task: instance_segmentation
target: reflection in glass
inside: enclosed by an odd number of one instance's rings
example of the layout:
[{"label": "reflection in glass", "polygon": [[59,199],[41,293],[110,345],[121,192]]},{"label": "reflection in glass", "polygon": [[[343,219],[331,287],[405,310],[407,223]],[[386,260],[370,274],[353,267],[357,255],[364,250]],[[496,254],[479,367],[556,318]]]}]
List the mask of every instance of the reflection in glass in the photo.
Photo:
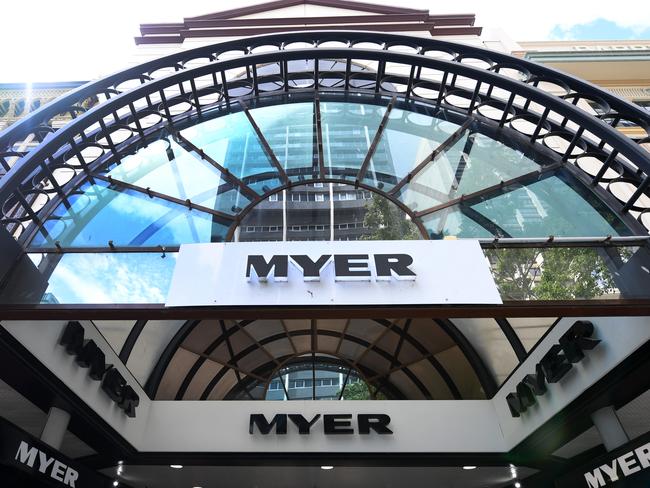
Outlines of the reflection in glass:
[{"label": "reflection in glass", "polygon": [[272,195],[254,208],[242,221],[236,234],[239,241],[324,240],[384,240],[417,239],[423,238],[417,227],[403,211],[387,198],[361,188],[355,189],[352,185],[327,183],[313,183],[294,187]]},{"label": "reflection in glass", "polygon": [[485,135],[478,133],[465,133],[460,139],[431,162],[398,192],[398,197],[410,208],[418,211],[427,209],[463,195],[467,195],[540,169],[539,164],[523,154],[523,153]]},{"label": "reflection in glass", "polygon": [[640,248],[610,247],[608,248],[556,248],[488,249],[485,253],[500,293],[504,300],[569,300],[592,299],[645,298],[650,294],[650,279],[646,273],[642,272],[642,266],[650,264],[648,252]]},{"label": "reflection in glass", "polygon": [[512,186],[504,190],[435,212],[423,217],[423,223],[432,238],[455,237],[465,238],[496,237],[547,237],[551,235],[561,237],[584,237],[630,235],[629,231],[615,214],[604,205],[578,186],[559,176],[550,176],[526,185]]},{"label": "reflection in glass", "polygon": [[244,207],[251,202],[223,178],[219,170],[206,161],[200,159],[198,155],[186,151],[172,140],[163,139],[154,142],[121,160],[118,164],[111,165],[108,175],[115,179],[183,200],[189,199],[193,203],[229,214],[235,214],[235,209]]},{"label": "reflection in glass", "polygon": [[30,255],[40,274],[40,278],[47,286],[42,296],[31,298],[30,303],[69,304],[91,304],[150,303],[159,304],[165,302],[176,260],[176,253],[166,253],[164,257],[161,253],[82,253]]},{"label": "reflection in glass", "polygon": [[304,178],[312,178],[318,176],[318,164],[314,149],[315,148],[314,103],[297,103],[251,109],[250,113],[260,129],[280,163],[292,181],[297,181],[301,175]]},{"label": "reflection in glass", "polygon": [[375,186],[387,191],[411,171],[426,158],[458,129],[459,125],[437,118],[393,108],[390,113],[387,124],[382,133],[377,149],[373,155],[363,182],[369,185]]},{"label": "reflection in glass", "polygon": [[224,117],[216,118],[196,125],[181,131],[181,135],[186,138],[235,176],[246,183],[259,194],[263,194],[281,185],[277,168],[273,166],[270,157],[266,153],[253,127],[250,123],[244,112],[237,112]]},{"label": "reflection in glass", "polygon": [[[365,158],[386,110],[386,107],[359,103],[321,102],[320,105],[322,125],[325,165],[331,175],[339,177],[354,179]],[[376,154],[377,160],[388,159],[383,152],[385,148],[378,148]]]},{"label": "reflection in glass", "polygon": [[317,356],[314,361],[307,359],[300,359],[284,367],[271,380],[268,384],[265,400],[357,400],[384,399],[387,397],[381,392],[377,392],[376,388],[367,384],[359,373],[346,364],[333,358],[326,358],[325,362]]},{"label": "reflection in glass", "polygon": [[68,198],[69,208],[62,203],[44,223],[42,228],[32,241],[32,246],[53,247],[58,240],[63,247],[97,246],[106,247],[111,240],[115,246],[138,246],[177,245],[183,243],[212,242],[224,240],[228,227],[213,220],[211,215],[157,198],[150,198],[145,194],[129,190],[121,190],[97,179],[94,184],[87,183],[81,187],[78,193]]},{"label": "reflection in glass", "polygon": [[396,197],[413,211],[421,211],[446,202],[452,198],[453,188],[455,181],[455,176],[463,158],[463,152],[467,144],[468,137],[467,133],[431,162],[430,162],[396,193]]}]

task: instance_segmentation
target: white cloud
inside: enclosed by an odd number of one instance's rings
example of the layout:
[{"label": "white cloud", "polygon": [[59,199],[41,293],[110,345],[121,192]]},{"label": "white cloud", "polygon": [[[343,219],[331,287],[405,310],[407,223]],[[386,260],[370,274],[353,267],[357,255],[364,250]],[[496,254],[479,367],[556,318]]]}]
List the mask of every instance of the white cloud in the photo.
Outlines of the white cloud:
[{"label": "white cloud", "polygon": [[50,278],[47,291],[51,293],[62,303],[164,303],[176,257],[173,253],[163,259],[157,254],[148,254],[146,258],[141,254],[66,254],[59,263]]}]

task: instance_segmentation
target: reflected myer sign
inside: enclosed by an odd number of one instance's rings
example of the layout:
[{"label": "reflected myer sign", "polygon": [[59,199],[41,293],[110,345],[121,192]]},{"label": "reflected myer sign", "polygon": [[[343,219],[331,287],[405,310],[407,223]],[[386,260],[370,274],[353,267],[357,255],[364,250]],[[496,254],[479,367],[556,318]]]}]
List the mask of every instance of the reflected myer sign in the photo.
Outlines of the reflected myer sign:
[{"label": "reflected myer sign", "polygon": [[395,305],[418,304],[501,304],[501,299],[478,241],[461,240],[457,241],[337,241],[190,244],[181,246],[166,304],[170,306],[287,305]]}]

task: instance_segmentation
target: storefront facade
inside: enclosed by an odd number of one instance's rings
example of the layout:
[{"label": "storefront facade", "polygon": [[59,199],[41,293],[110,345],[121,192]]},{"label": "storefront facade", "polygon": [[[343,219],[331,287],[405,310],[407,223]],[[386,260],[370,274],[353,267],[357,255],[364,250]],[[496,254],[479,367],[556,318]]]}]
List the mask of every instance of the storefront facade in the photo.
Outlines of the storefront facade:
[{"label": "storefront facade", "polygon": [[[648,365],[650,262],[648,251],[650,159],[638,130],[650,127],[648,112],[586,82],[530,61],[475,46],[422,36],[338,29],[264,33],[175,52],[74,90],[0,134],[2,226],[0,341],[3,389],[16,407],[2,412],[13,428],[21,427],[19,405],[50,413],[41,441],[21,432],[3,450],[3,468],[12,476],[52,486],[81,486],[82,472],[109,486],[333,486],[338,484],[449,486],[635,486],[649,464],[643,435],[650,429],[648,416],[634,418],[640,435],[630,435],[624,412],[634,402],[644,406]],[[231,21],[235,13],[147,28],[149,33],[191,37]],[[419,11],[387,11],[393,31],[434,20]],[[62,452],[67,430],[85,455],[66,457]],[[39,143],[24,153],[12,149],[36,132]],[[57,130],[47,121],[67,111],[76,115]],[[635,123],[634,140],[618,129],[623,120]],[[599,436],[596,445],[580,438],[595,428]],[[350,2],[316,2],[331,8],[351,8]],[[292,8],[305,2],[275,2],[274,8]],[[82,111],[84,99],[98,101]]]}]

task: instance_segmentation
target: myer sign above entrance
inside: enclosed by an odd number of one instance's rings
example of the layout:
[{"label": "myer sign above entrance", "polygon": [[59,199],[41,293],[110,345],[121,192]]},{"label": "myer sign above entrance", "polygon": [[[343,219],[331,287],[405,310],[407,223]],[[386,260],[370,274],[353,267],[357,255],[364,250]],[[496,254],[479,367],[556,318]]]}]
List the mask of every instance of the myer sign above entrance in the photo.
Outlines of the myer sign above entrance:
[{"label": "myer sign above entrance", "polygon": [[478,241],[457,241],[337,241],[191,244],[181,246],[166,306],[307,305],[392,305],[415,304],[500,304],[501,300]]}]

